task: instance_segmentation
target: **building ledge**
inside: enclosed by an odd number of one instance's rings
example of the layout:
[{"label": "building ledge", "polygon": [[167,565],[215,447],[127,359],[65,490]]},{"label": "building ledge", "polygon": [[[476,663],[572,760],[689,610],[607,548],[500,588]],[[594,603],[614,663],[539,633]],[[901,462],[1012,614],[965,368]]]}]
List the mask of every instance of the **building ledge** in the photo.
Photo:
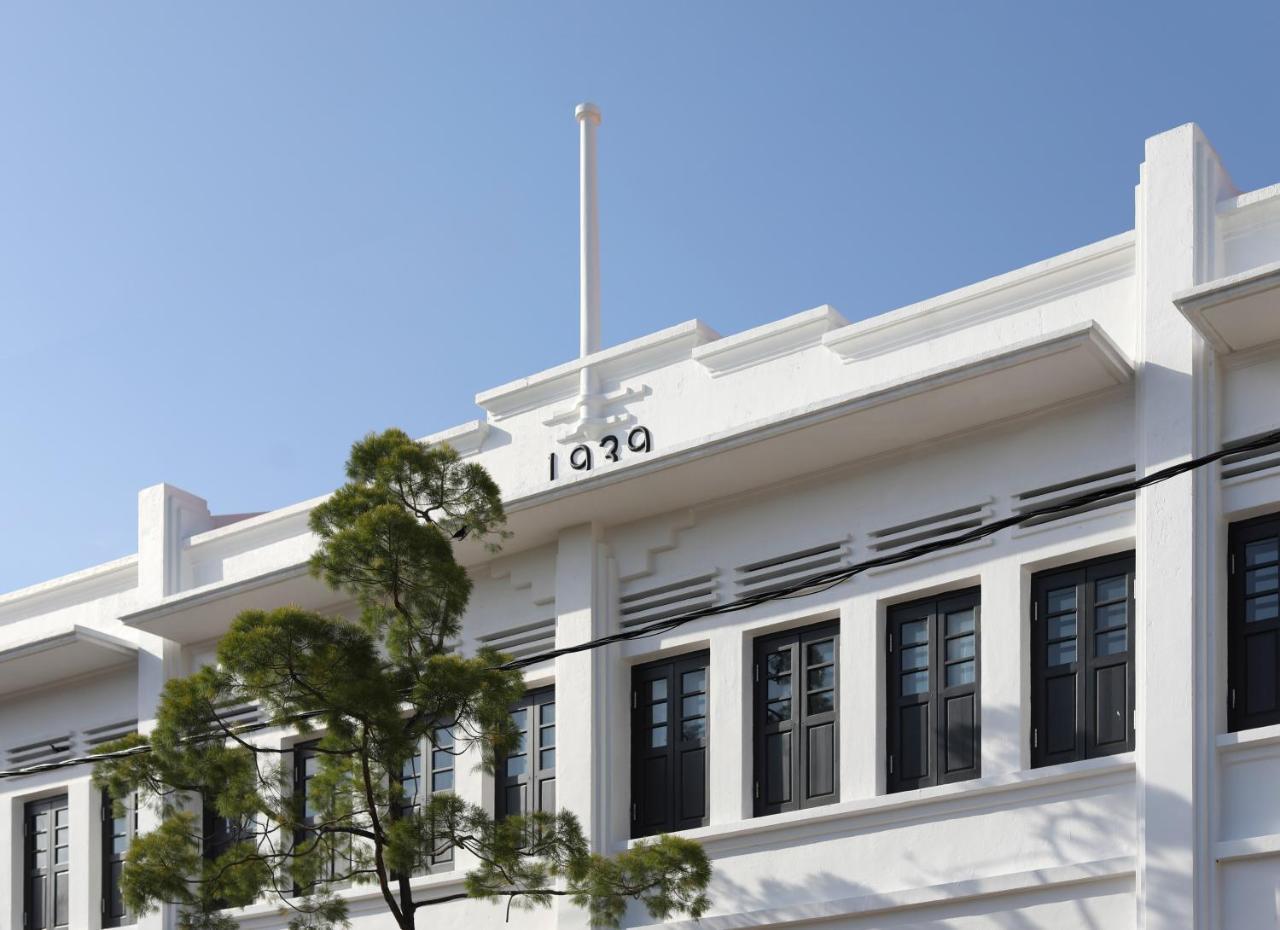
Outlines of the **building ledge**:
[{"label": "building ledge", "polygon": [[753,329],[698,346],[693,351],[693,357],[714,376],[730,373],[821,344],[823,336],[828,332],[848,325],[848,321],[831,306],[824,305]]},{"label": "building ledge", "polygon": [[1220,842],[1215,845],[1215,857],[1218,862],[1226,862],[1280,855],[1280,834],[1268,834]]},{"label": "building ledge", "polygon": [[1280,262],[1274,262],[1242,273],[1208,282],[1175,295],[1174,302],[1182,314],[1219,354],[1229,354],[1280,341]]},{"label": "building ledge", "polygon": [[76,626],[67,631],[0,651],[0,695],[7,695],[44,686],[78,676],[127,664],[136,659],[137,646],[90,628]]},{"label": "building ledge", "polygon": [[925,886],[721,915],[705,916],[698,921],[688,920],[671,921],[664,924],[638,926],[634,930],[650,930],[659,926],[684,928],[688,930],[736,930],[749,927],[777,927],[903,911],[941,904],[952,906],[976,899],[1063,886],[1133,878],[1137,862],[1133,856],[1115,857],[1014,873],[1005,873]]},{"label": "building ledge", "polygon": [[308,562],[301,562],[246,579],[229,582],[217,582],[167,597],[158,604],[120,617],[125,625],[184,644],[207,641],[225,632],[236,615],[242,611],[252,609],[269,609],[289,605],[317,611],[350,600],[310,575]]}]

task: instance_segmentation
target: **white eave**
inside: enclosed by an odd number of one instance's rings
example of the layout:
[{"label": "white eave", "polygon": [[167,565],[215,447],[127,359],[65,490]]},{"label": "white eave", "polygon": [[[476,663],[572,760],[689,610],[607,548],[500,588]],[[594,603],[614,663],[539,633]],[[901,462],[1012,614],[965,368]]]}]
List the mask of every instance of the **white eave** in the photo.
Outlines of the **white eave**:
[{"label": "white eave", "polygon": [[310,610],[329,608],[350,599],[330,589],[324,582],[310,576],[308,563],[302,562],[239,581],[213,583],[169,596],[156,605],[122,616],[121,620],[125,625],[185,644],[207,641],[224,633],[238,612],[251,609],[269,609],[291,605]]},{"label": "white eave", "polygon": [[739,370],[820,344],[826,332],[849,325],[847,321],[834,307],[823,305],[750,330],[697,346],[693,351],[693,358],[716,376]]},{"label": "white eave", "polygon": [[67,631],[0,651],[0,695],[8,695],[89,673],[108,669],[135,661],[137,646],[86,627],[76,626]]},{"label": "white eave", "polygon": [[831,398],[764,421],[744,424],[723,433],[701,438],[609,472],[590,474],[506,504],[513,545],[525,548],[549,541],[560,528],[590,521],[625,522],[657,509],[673,509],[733,495],[762,485],[789,480],[1022,416],[1131,382],[1134,367],[1097,324],[1089,321],[1011,345],[1000,346],[933,370],[842,397]]},{"label": "white eave", "polygon": [[1280,262],[1275,262],[1238,274],[1206,283],[1175,295],[1174,302],[1182,314],[1221,355],[1241,351],[1280,340]]}]

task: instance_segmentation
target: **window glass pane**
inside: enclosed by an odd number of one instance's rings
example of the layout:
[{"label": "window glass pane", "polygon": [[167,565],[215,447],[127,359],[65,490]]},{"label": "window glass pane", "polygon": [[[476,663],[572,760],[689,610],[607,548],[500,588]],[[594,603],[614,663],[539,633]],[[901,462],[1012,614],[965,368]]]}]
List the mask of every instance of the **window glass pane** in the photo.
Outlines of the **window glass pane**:
[{"label": "window glass pane", "polygon": [[1280,538],[1274,537],[1245,544],[1245,566],[1253,566],[1265,563],[1277,561],[1280,557]]},{"label": "window glass pane", "polygon": [[902,643],[904,646],[927,642],[928,636],[928,625],[926,619],[904,623],[901,628],[901,633]]},{"label": "window glass pane", "polygon": [[1120,629],[1114,631],[1096,634],[1095,651],[1098,658],[1125,652],[1127,648],[1127,630]]},{"label": "window glass pane", "polygon": [[705,695],[700,694],[682,698],[682,717],[700,716],[705,714],[706,710],[706,699]]},{"label": "window glass pane", "polygon": [[667,722],[668,716],[668,704],[665,702],[654,704],[650,707],[651,724],[663,724]]},{"label": "window glass pane", "polygon": [[1127,625],[1127,611],[1128,607],[1125,601],[1096,608],[1094,624],[1096,630],[1108,630],[1122,628]]},{"label": "window glass pane", "polygon": [[924,668],[928,667],[928,648],[925,644],[924,646],[915,646],[907,648],[902,651],[902,668],[905,670]]},{"label": "window glass pane", "polygon": [[556,728],[553,726],[545,726],[540,728],[539,735],[539,743],[540,747],[550,747],[555,745],[556,737]]},{"label": "window glass pane", "polygon": [[432,756],[432,767],[436,770],[453,767],[453,757],[450,752],[442,750],[434,750]]},{"label": "window glass pane", "polygon": [[1048,623],[1048,639],[1058,639],[1075,636],[1077,632],[1077,618],[1075,612],[1058,617],[1049,618]]},{"label": "window glass pane", "polygon": [[555,748],[542,750],[540,753],[539,765],[542,770],[555,769]]},{"label": "window glass pane", "polygon": [[1098,580],[1095,583],[1095,603],[1122,599],[1126,597],[1127,591],[1127,576],[1122,575]]},{"label": "window glass pane", "polygon": [[972,659],[947,666],[946,671],[946,687],[954,687],[971,684],[975,681],[975,664]]},{"label": "window glass pane", "polygon": [[789,698],[791,695],[791,675],[782,675],[780,676],[770,676],[766,682],[767,699],[771,701]]},{"label": "window glass pane", "polygon": [[1048,612],[1052,614],[1076,610],[1076,590],[1074,586],[1050,590],[1047,594],[1047,602]]},{"label": "window glass pane", "polygon": [[705,718],[694,718],[682,722],[681,729],[681,736],[684,741],[700,740],[705,737],[706,729],[706,723]]},{"label": "window glass pane", "polygon": [[834,692],[830,690],[810,693],[807,698],[809,714],[817,714],[831,712],[834,708]]},{"label": "window glass pane", "polygon": [[973,632],[975,627],[975,614],[973,609],[967,609],[962,611],[953,612],[946,615],[946,635],[951,636]]},{"label": "window glass pane", "polygon": [[654,748],[661,748],[667,746],[667,727],[664,725],[660,726],[656,726],[651,729],[650,745]]},{"label": "window glass pane", "polygon": [[946,657],[948,661],[973,657],[975,652],[975,638],[972,634],[956,638],[946,641]]},{"label": "window glass pane", "polygon": [[506,775],[509,777],[515,777],[523,775],[527,772],[527,757],[522,754],[509,756],[506,760]]},{"label": "window glass pane", "polygon": [[544,725],[555,723],[555,703],[547,703],[540,706],[539,711],[539,715],[540,723]]},{"label": "window glass pane", "polygon": [[1251,569],[1246,572],[1246,594],[1252,594],[1274,591],[1278,587],[1277,582],[1280,578],[1280,565],[1273,565],[1264,567]]},{"label": "window glass pane", "polygon": [[1246,600],[1245,618],[1246,622],[1256,622],[1275,619],[1280,613],[1280,595],[1274,594],[1268,594]]},{"label": "window glass pane", "polygon": [[527,708],[519,708],[512,711],[512,719],[514,724],[517,729],[523,730],[527,729],[528,724],[527,717]]},{"label": "window glass pane", "polygon": [[826,666],[818,668],[810,668],[807,674],[807,685],[809,690],[822,689],[828,689],[834,687],[834,666]]},{"label": "window glass pane", "polygon": [[451,748],[456,744],[451,730],[447,728],[443,728],[435,731],[435,742],[438,747],[443,748]]},{"label": "window glass pane", "polygon": [[436,792],[453,790],[454,784],[454,772],[450,770],[435,772],[432,777],[432,791]]},{"label": "window glass pane", "polygon": [[810,644],[807,648],[807,658],[808,664],[813,665],[827,663],[832,663],[834,656],[834,648],[833,641],[829,640]]},{"label": "window glass pane", "polygon": [[790,700],[782,700],[768,703],[766,707],[766,715],[768,722],[775,723],[784,722],[790,719]]},{"label": "window glass pane", "polygon": [[1053,667],[1070,664],[1076,662],[1077,648],[1075,640],[1068,640],[1063,642],[1050,644],[1048,648],[1048,666]]},{"label": "window glass pane", "polygon": [[928,690],[928,670],[911,672],[901,675],[901,694],[905,696],[923,693]]},{"label": "window glass pane", "polygon": [[682,694],[688,694],[695,692],[705,691],[705,668],[683,673],[682,678]]},{"label": "window glass pane", "polygon": [[667,697],[667,682],[665,678],[653,681],[650,685],[650,699],[654,701],[664,701]]},{"label": "window glass pane", "polygon": [[776,675],[788,673],[791,667],[791,651],[789,648],[781,651],[769,653],[766,657],[766,668],[769,675]]}]

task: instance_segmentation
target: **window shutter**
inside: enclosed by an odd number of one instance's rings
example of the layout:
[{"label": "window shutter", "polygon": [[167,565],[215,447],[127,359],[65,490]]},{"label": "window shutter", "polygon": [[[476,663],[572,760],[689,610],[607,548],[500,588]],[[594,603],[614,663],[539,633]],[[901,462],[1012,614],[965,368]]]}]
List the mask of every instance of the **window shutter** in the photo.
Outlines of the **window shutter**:
[{"label": "window shutter", "polygon": [[1229,729],[1233,731],[1280,723],[1280,515],[1273,515],[1232,525],[1229,532],[1229,552],[1233,569],[1229,582],[1228,637],[1230,700],[1228,711]]},{"label": "window shutter", "polygon": [[647,664],[633,669],[632,754],[632,836],[637,837],[705,825],[708,818],[708,762],[707,757],[708,703],[708,653],[704,651],[673,660]]},{"label": "window shutter", "polygon": [[888,791],[893,792],[974,778],[980,774],[980,707],[979,590],[971,590],[895,606],[889,610],[887,636],[894,645],[888,656],[887,693],[888,781]]},{"label": "window shutter", "polygon": [[555,688],[549,687],[529,691],[511,710],[522,735],[521,745],[499,761],[496,790],[496,813],[498,818],[535,811],[556,812],[555,787],[556,750],[555,707]]}]

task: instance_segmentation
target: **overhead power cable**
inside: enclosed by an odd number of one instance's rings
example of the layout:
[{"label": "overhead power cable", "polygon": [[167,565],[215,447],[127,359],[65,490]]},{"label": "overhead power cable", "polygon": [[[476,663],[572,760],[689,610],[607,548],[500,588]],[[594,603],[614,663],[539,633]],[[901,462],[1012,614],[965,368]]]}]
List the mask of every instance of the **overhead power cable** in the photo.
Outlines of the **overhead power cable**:
[{"label": "overhead power cable", "polygon": [[[703,607],[596,639],[515,659],[497,666],[501,670],[518,670],[561,656],[580,653],[616,643],[658,635],[705,618],[734,613],[766,603],[820,593],[869,570],[902,563],[984,539],[1006,529],[1116,499],[1224,459],[1280,445],[1280,429],[1158,470],[1134,480],[1108,486],[1056,502],[1026,509],[956,534],[928,540],[900,550],[813,575],[785,587],[746,596],[722,604]],[[149,752],[150,744],[142,744],[119,751],[36,764],[17,769],[0,770],[0,779],[20,777]],[[226,729],[237,736],[319,716],[318,711],[295,714],[286,719],[246,724]],[[221,729],[190,740],[196,742],[227,738]]]}]

